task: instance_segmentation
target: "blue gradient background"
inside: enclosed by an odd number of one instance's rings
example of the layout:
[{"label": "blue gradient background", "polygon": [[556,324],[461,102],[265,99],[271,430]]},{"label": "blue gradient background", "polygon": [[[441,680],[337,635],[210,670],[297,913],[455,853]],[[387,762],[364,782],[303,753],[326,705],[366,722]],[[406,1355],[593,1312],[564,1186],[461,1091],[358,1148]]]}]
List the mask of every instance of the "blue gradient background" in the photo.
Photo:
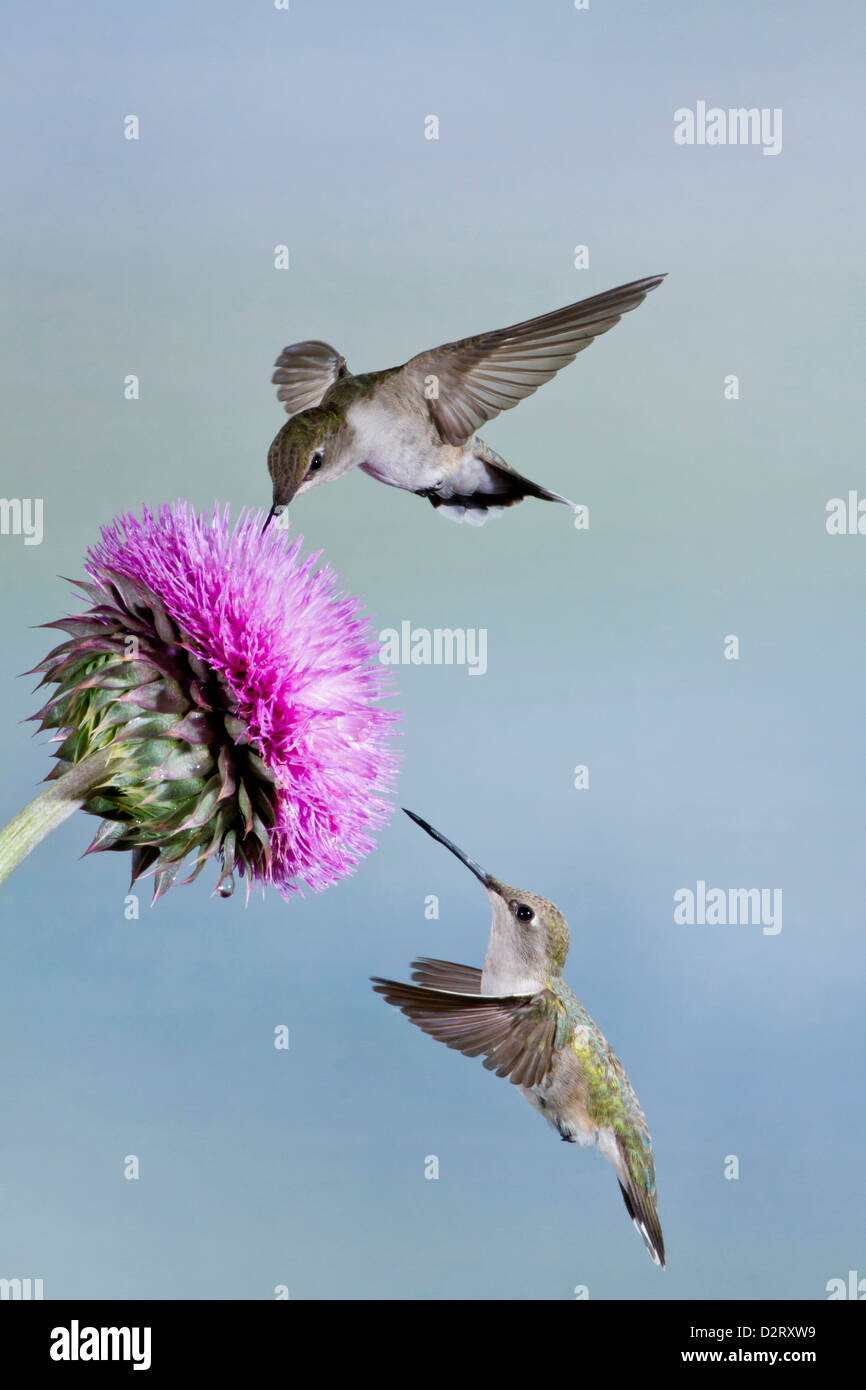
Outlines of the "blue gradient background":
[{"label": "blue gradient background", "polygon": [[[296,1298],[569,1298],[584,1283],[593,1298],[824,1298],[827,1279],[866,1269],[863,1220],[864,538],[826,535],[825,502],[866,484],[862,455],[862,6],[618,3],[334,4],[113,4],[17,7],[2,85],[6,195],[3,495],[45,497],[44,544],[1,537],[5,820],[28,800],[51,760],[23,720],[36,706],[25,671],[51,644],[34,626],[76,606],[58,575],[80,575],[83,552],[115,512],[184,495],[200,506],[268,503],[265,451],[282,418],[268,380],[279,348],[305,336],[334,341],[357,371],[385,366],[453,337],[521,319],[649,273],[669,271],[665,286],[542,391],[483,432],[514,466],[591,507],[591,531],[575,533],[564,510],[528,503],[482,531],[453,527],[414,499],[355,474],[300,501],[292,521],[366,599],[377,624],[488,627],[489,674],[414,666],[398,670],[405,761],[399,796],[501,876],[555,899],[572,924],[567,977],[625,1062],[653,1129],[669,1270],[652,1268],[602,1159],[562,1144],[508,1085],[423,1036],[370,992],[370,973],[402,975],[415,952],[481,963],[489,923],[485,897],[468,873],[400,815],[350,882],[292,903],[210,899],[205,879],[126,922],[127,859],[78,860],[95,824],[74,816],[3,887],[0,973],[2,1277],[41,1277],[49,1297],[271,1298],[280,1283]],[[697,102],[783,108],[783,153],[675,146],[672,111]],[[675,926],[673,892],[696,883],[783,888],[784,928]],[[574,764],[590,765],[591,790],[572,790]],[[125,374],[141,376],[141,401],[123,400]],[[291,271],[273,270],[273,247],[291,246]],[[574,244],[590,245],[591,270],[573,269]],[[126,113],[141,118],[140,142],[122,139]],[[722,659],[725,634],[740,636],[741,660]],[[123,1180],[123,1157],[140,1156],[141,1180]],[[740,375],[741,400],[724,401],[723,378]],[[272,1048],[278,1023],[291,1028],[290,1052]],[[440,117],[439,142],[423,139],[426,114]],[[727,1154],[740,1157],[740,1181],[722,1177]],[[440,894],[440,920],[424,920],[428,893]],[[426,1154],[440,1158],[440,1180],[424,1180]]]}]

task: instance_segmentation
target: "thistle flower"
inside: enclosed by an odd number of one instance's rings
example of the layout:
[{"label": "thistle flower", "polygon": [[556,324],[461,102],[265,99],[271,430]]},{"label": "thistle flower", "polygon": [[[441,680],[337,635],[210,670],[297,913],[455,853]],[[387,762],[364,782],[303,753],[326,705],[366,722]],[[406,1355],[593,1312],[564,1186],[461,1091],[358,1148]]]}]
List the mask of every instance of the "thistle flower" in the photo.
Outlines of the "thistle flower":
[{"label": "thistle flower", "polygon": [[46,790],[0,835],[0,881],[50,828],[78,807],[103,819],[87,851],[131,850],[133,882],[148,870],[155,878],[154,901],[170,887],[186,864],[191,882],[211,858],[219,862],[218,890],[228,896],[236,873],[254,882],[273,884],[285,898],[304,884],[317,892],[347,874],[373,846],[372,833],[385,820],[397,762],[389,741],[395,716],[380,707],[386,687],[374,640],[356,599],[336,591],[337,578],[327,566],[314,570],[318,555],[301,556],[301,538],[287,548],[280,533],[261,533],[262,514],[243,514],[230,529],[228,508],[207,518],[182,503],[116,519],[86,556],[87,580],[76,583],[89,602],[86,612],[45,625],[71,634],[34,669],[55,692],[34,718],[55,733],[57,763]]}]

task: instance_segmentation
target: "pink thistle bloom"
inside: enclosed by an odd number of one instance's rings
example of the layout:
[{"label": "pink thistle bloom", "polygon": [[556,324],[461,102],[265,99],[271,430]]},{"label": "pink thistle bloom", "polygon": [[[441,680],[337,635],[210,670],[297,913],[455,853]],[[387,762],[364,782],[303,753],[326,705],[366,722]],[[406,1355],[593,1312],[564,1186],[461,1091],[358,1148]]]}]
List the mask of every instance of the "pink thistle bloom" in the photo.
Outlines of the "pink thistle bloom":
[{"label": "pink thistle bloom", "polygon": [[373,835],[386,819],[397,767],[392,742],[395,714],[380,707],[389,690],[374,637],[358,600],[338,590],[337,576],[325,565],[315,570],[318,555],[301,556],[301,537],[287,547],[280,531],[261,532],[263,513],[245,514],[230,528],[228,507],[207,519],[182,503],[115,519],[86,557],[88,581],[78,584],[92,605],[82,614],[48,624],[72,635],[36,668],[58,690],[35,718],[58,732],[57,766],[51,776],[62,780],[88,758],[97,778],[77,804],[104,819],[89,850],[132,850],[134,880],[149,869],[155,876],[155,900],[172,885],[185,861],[193,867],[186,883],[215,855],[220,865],[219,890],[229,894],[235,873],[277,888],[284,898],[306,886],[318,892],[348,874],[374,846]]}]

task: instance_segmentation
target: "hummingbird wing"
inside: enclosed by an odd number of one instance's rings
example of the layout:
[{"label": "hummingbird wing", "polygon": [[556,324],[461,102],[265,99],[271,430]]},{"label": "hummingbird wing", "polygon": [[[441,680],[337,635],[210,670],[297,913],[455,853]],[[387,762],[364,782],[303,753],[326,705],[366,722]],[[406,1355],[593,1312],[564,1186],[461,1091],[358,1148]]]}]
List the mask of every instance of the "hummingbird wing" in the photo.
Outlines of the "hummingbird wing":
[{"label": "hummingbird wing", "polygon": [[309,340],[285,347],[276,362],[272,382],[278,385],[277,395],[289,416],[320,404],[325,394],[338,379],[349,374],[346,361],[332,346],[317,340]]},{"label": "hummingbird wing", "polygon": [[[569,306],[512,326],[443,345],[413,357],[400,371],[425,399],[441,438],[452,445],[464,444],[484,422],[511,408],[550,379],[599,336],[617,324],[622,314],[634,310],[665,276],[657,275],[626,284]],[[431,377],[435,388],[431,396]]]},{"label": "hummingbird wing", "polygon": [[482,971],[477,968],[429,958],[418,958],[411,962],[412,980],[419,984],[446,991],[467,994],[480,994]]},{"label": "hummingbird wing", "polygon": [[532,1086],[538,1084],[548,1072],[554,1056],[560,1003],[547,989],[534,995],[493,996],[454,993],[373,977],[374,990],[405,1014],[409,1020],[429,1035],[468,1056],[484,1056],[484,1066],[517,1085]]}]

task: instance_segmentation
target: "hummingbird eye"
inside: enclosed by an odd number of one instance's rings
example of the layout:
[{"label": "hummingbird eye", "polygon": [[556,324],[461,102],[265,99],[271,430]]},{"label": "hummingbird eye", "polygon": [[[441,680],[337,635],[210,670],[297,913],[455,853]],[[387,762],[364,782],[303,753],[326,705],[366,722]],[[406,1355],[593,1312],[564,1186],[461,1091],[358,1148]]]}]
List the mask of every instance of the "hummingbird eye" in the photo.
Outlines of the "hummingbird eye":
[{"label": "hummingbird eye", "polygon": [[514,914],[519,921],[524,922],[529,922],[535,915],[534,911],[528,904],[515,904],[514,910]]},{"label": "hummingbird eye", "polygon": [[311,457],[308,469],[309,474],[317,471],[322,467],[323,461],[323,455],[321,451],[315,451]]}]

